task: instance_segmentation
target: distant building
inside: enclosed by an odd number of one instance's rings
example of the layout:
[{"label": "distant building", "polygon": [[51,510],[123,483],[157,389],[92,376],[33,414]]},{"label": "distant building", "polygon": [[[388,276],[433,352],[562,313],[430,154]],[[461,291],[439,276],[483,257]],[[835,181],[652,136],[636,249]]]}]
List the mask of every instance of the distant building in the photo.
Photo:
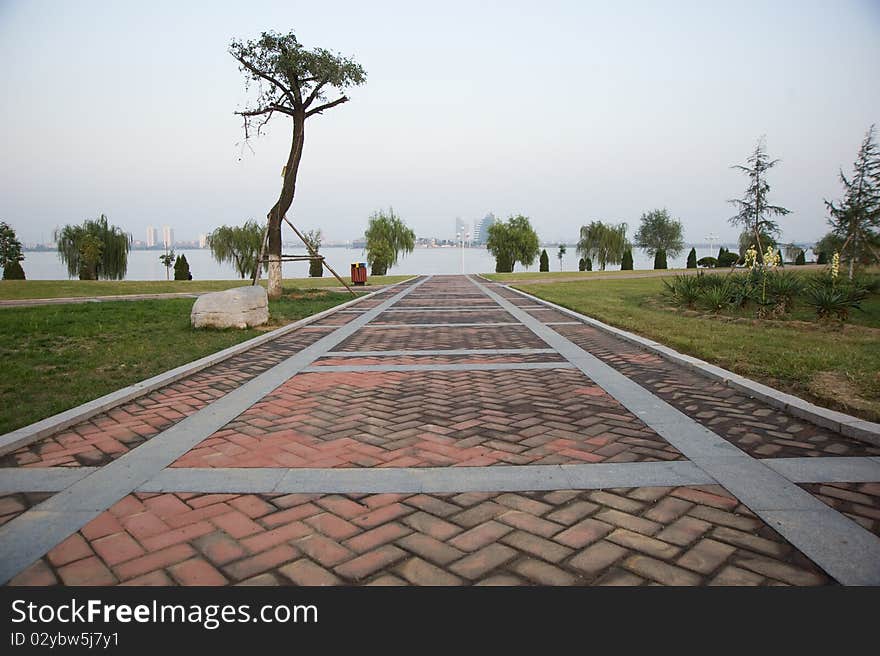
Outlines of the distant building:
[{"label": "distant building", "polygon": [[484,218],[474,222],[473,239],[473,244],[484,245],[488,239],[488,233],[489,227],[495,223],[496,219],[493,213],[488,213]]},{"label": "distant building", "polygon": [[162,242],[164,247],[168,248],[174,245],[174,233],[173,229],[168,226],[164,226],[162,230]]},{"label": "distant building", "polygon": [[156,246],[158,242],[158,229],[148,225],[147,230],[146,244],[147,248]]},{"label": "distant building", "polygon": [[198,238],[199,248],[202,249],[206,248],[207,244],[207,235],[205,234],[199,234]]}]

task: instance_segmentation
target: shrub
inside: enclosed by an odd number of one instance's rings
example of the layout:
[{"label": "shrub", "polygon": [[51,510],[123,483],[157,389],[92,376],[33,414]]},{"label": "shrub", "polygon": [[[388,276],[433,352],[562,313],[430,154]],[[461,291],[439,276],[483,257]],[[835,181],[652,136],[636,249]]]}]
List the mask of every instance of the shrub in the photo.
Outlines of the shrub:
[{"label": "shrub", "polygon": [[717,266],[718,260],[714,257],[709,256],[698,259],[696,263],[699,267],[709,268],[713,268]]},{"label": "shrub", "polygon": [[20,262],[17,260],[13,260],[4,267],[2,279],[5,280],[25,280],[25,274]]},{"label": "shrub", "polygon": [[823,265],[828,263],[828,258],[826,253],[824,252],[819,252],[817,255],[817,264]]},{"label": "shrub", "polygon": [[192,278],[188,262],[184,254],[182,254],[176,258],[174,265],[174,280],[191,280]]},{"label": "shrub", "polygon": [[540,256],[539,272],[549,272],[549,258],[546,250],[542,250]]},{"label": "shrub", "polygon": [[621,266],[621,270],[633,270],[633,258],[631,249],[627,249],[624,254],[622,259]]},{"label": "shrub", "polygon": [[708,285],[704,283],[699,298],[700,302],[709,309],[718,312],[730,306],[736,286],[727,279],[723,279]]},{"label": "shrub", "polygon": [[857,287],[828,285],[819,281],[815,281],[807,287],[804,294],[805,302],[816,310],[817,316],[820,320],[829,320],[836,318],[840,321],[847,321],[851,309],[861,309],[861,302],[867,294],[865,290]]},{"label": "shrub", "polygon": [[684,275],[676,275],[671,280],[664,278],[663,281],[667,295],[671,297],[674,302],[680,306],[684,306],[692,309],[700,295],[701,291],[702,282],[698,276]]},{"label": "shrub", "polygon": [[586,271],[591,271],[593,270],[592,265],[592,259],[588,257],[587,259],[586,257]]},{"label": "shrub", "polygon": [[720,254],[717,260],[717,266],[720,268],[724,268],[731,267],[737,264],[739,260],[739,256],[737,253],[733,253],[725,249],[723,253]]},{"label": "shrub", "polygon": [[692,248],[689,253],[687,259],[687,263],[686,267],[690,269],[695,269],[698,265],[697,261],[695,248]]},{"label": "shrub", "polygon": [[795,259],[795,265],[805,265],[806,261],[805,260],[805,254],[804,250],[801,249]]},{"label": "shrub", "polygon": [[776,271],[766,273],[766,293],[772,300],[775,305],[776,311],[783,313],[788,312],[792,309],[795,297],[800,294],[803,289],[803,280],[801,276],[793,273]]},{"label": "shrub", "polygon": [[586,261],[584,258],[580,258],[578,265],[578,270],[581,271],[586,271],[587,269],[586,265]]},{"label": "shrub", "polygon": [[666,250],[661,249],[656,252],[654,260],[654,270],[663,269],[668,269],[667,265]]}]

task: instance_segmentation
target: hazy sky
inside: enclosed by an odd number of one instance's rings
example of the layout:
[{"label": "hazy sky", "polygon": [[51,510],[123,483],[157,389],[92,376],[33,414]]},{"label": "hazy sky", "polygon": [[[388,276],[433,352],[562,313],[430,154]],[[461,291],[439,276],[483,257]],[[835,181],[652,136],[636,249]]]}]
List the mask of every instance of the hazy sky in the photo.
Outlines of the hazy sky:
[{"label": "hazy sky", "polygon": [[371,211],[390,204],[422,236],[452,237],[456,215],[472,220],[492,210],[498,217],[520,212],[531,218],[542,239],[574,238],[580,225],[594,219],[628,222],[631,236],[643,211],[665,206],[683,221],[687,241],[702,241],[710,231],[732,240],[738,232],[726,222],[734,210],[725,200],[740,196],[747,180],[729,167],[746,159],[759,136],[766,133],[769,153],[783,160],[771,173],[772,200],[793,210],[781,221],[786,239],[812,241],[826,232],[823,198],[839,196],[838,167],[850,168],[867,126],[880,120],[880,4],[876,0],[824,2],[435,2],[61,2],[0,0],[0,70],[5,87],[0,101],[0,219],[11,223],[23,241],[49,240],[54,227],[103,214],[142,240],[147,225],[172,225],[178,238],[192,238],[217,226],[265,216],[277,194],[290,136],[289,118],[277,116],[268,134],[242,153],[240,120],[232,113],[246,101],[242,78],[226,48],[232,37],[254,38],[263,30],[294,31],[301,42],[353,55],[367,70],[367,84],[350,92],[351,102],[307,121],[306,146],[291,216],[303,228],[322,228],[329,240],[361,236]]}]

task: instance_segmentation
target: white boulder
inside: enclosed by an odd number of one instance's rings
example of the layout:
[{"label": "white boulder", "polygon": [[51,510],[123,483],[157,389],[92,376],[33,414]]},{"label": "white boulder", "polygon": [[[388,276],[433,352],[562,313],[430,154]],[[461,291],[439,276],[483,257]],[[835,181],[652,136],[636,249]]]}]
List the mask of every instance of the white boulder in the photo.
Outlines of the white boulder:
[{"label": "white boulder", "polygon": [[245,328],[266,324],[269,319],[267,292],[261,285],[235,288],[201,295],[194,303],[191,313],[191,323],[194,328],[210,327],[219,328]]}]

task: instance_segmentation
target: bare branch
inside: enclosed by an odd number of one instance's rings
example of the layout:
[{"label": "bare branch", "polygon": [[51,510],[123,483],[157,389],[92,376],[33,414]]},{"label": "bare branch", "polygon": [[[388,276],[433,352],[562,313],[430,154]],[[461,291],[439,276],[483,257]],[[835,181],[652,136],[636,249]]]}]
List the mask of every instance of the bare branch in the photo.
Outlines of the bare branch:
[{"label": "bare branch", "polygon": [[322,79],[314,88],[302,106],[307,109],[316,98],[317,98],[320,91],[328,82],[326,79]]},{"label": "bare branch", "polygon": [[292,116],[294,116],[294,111],[282,105],[273,104],[266,107],[258,109],[238,112],[233,112],[237,115],[247,117],[260,115],[277,111]]},{"label": "bare branch", "polygon": [[293,104],[295,105],[296,101],[290,89],[274,77],[265,72],[258,69],[243,58],[230,51],[230,54],[243,66],[253,74],[270,82],[285,93]]},{"label": "bare branch", "polygon": [[318,114],[326,110],[346,102],[350,99],[344,95],[336,100],[319,106],[307,112],[306,115],[307,118],[315,114]]}]

